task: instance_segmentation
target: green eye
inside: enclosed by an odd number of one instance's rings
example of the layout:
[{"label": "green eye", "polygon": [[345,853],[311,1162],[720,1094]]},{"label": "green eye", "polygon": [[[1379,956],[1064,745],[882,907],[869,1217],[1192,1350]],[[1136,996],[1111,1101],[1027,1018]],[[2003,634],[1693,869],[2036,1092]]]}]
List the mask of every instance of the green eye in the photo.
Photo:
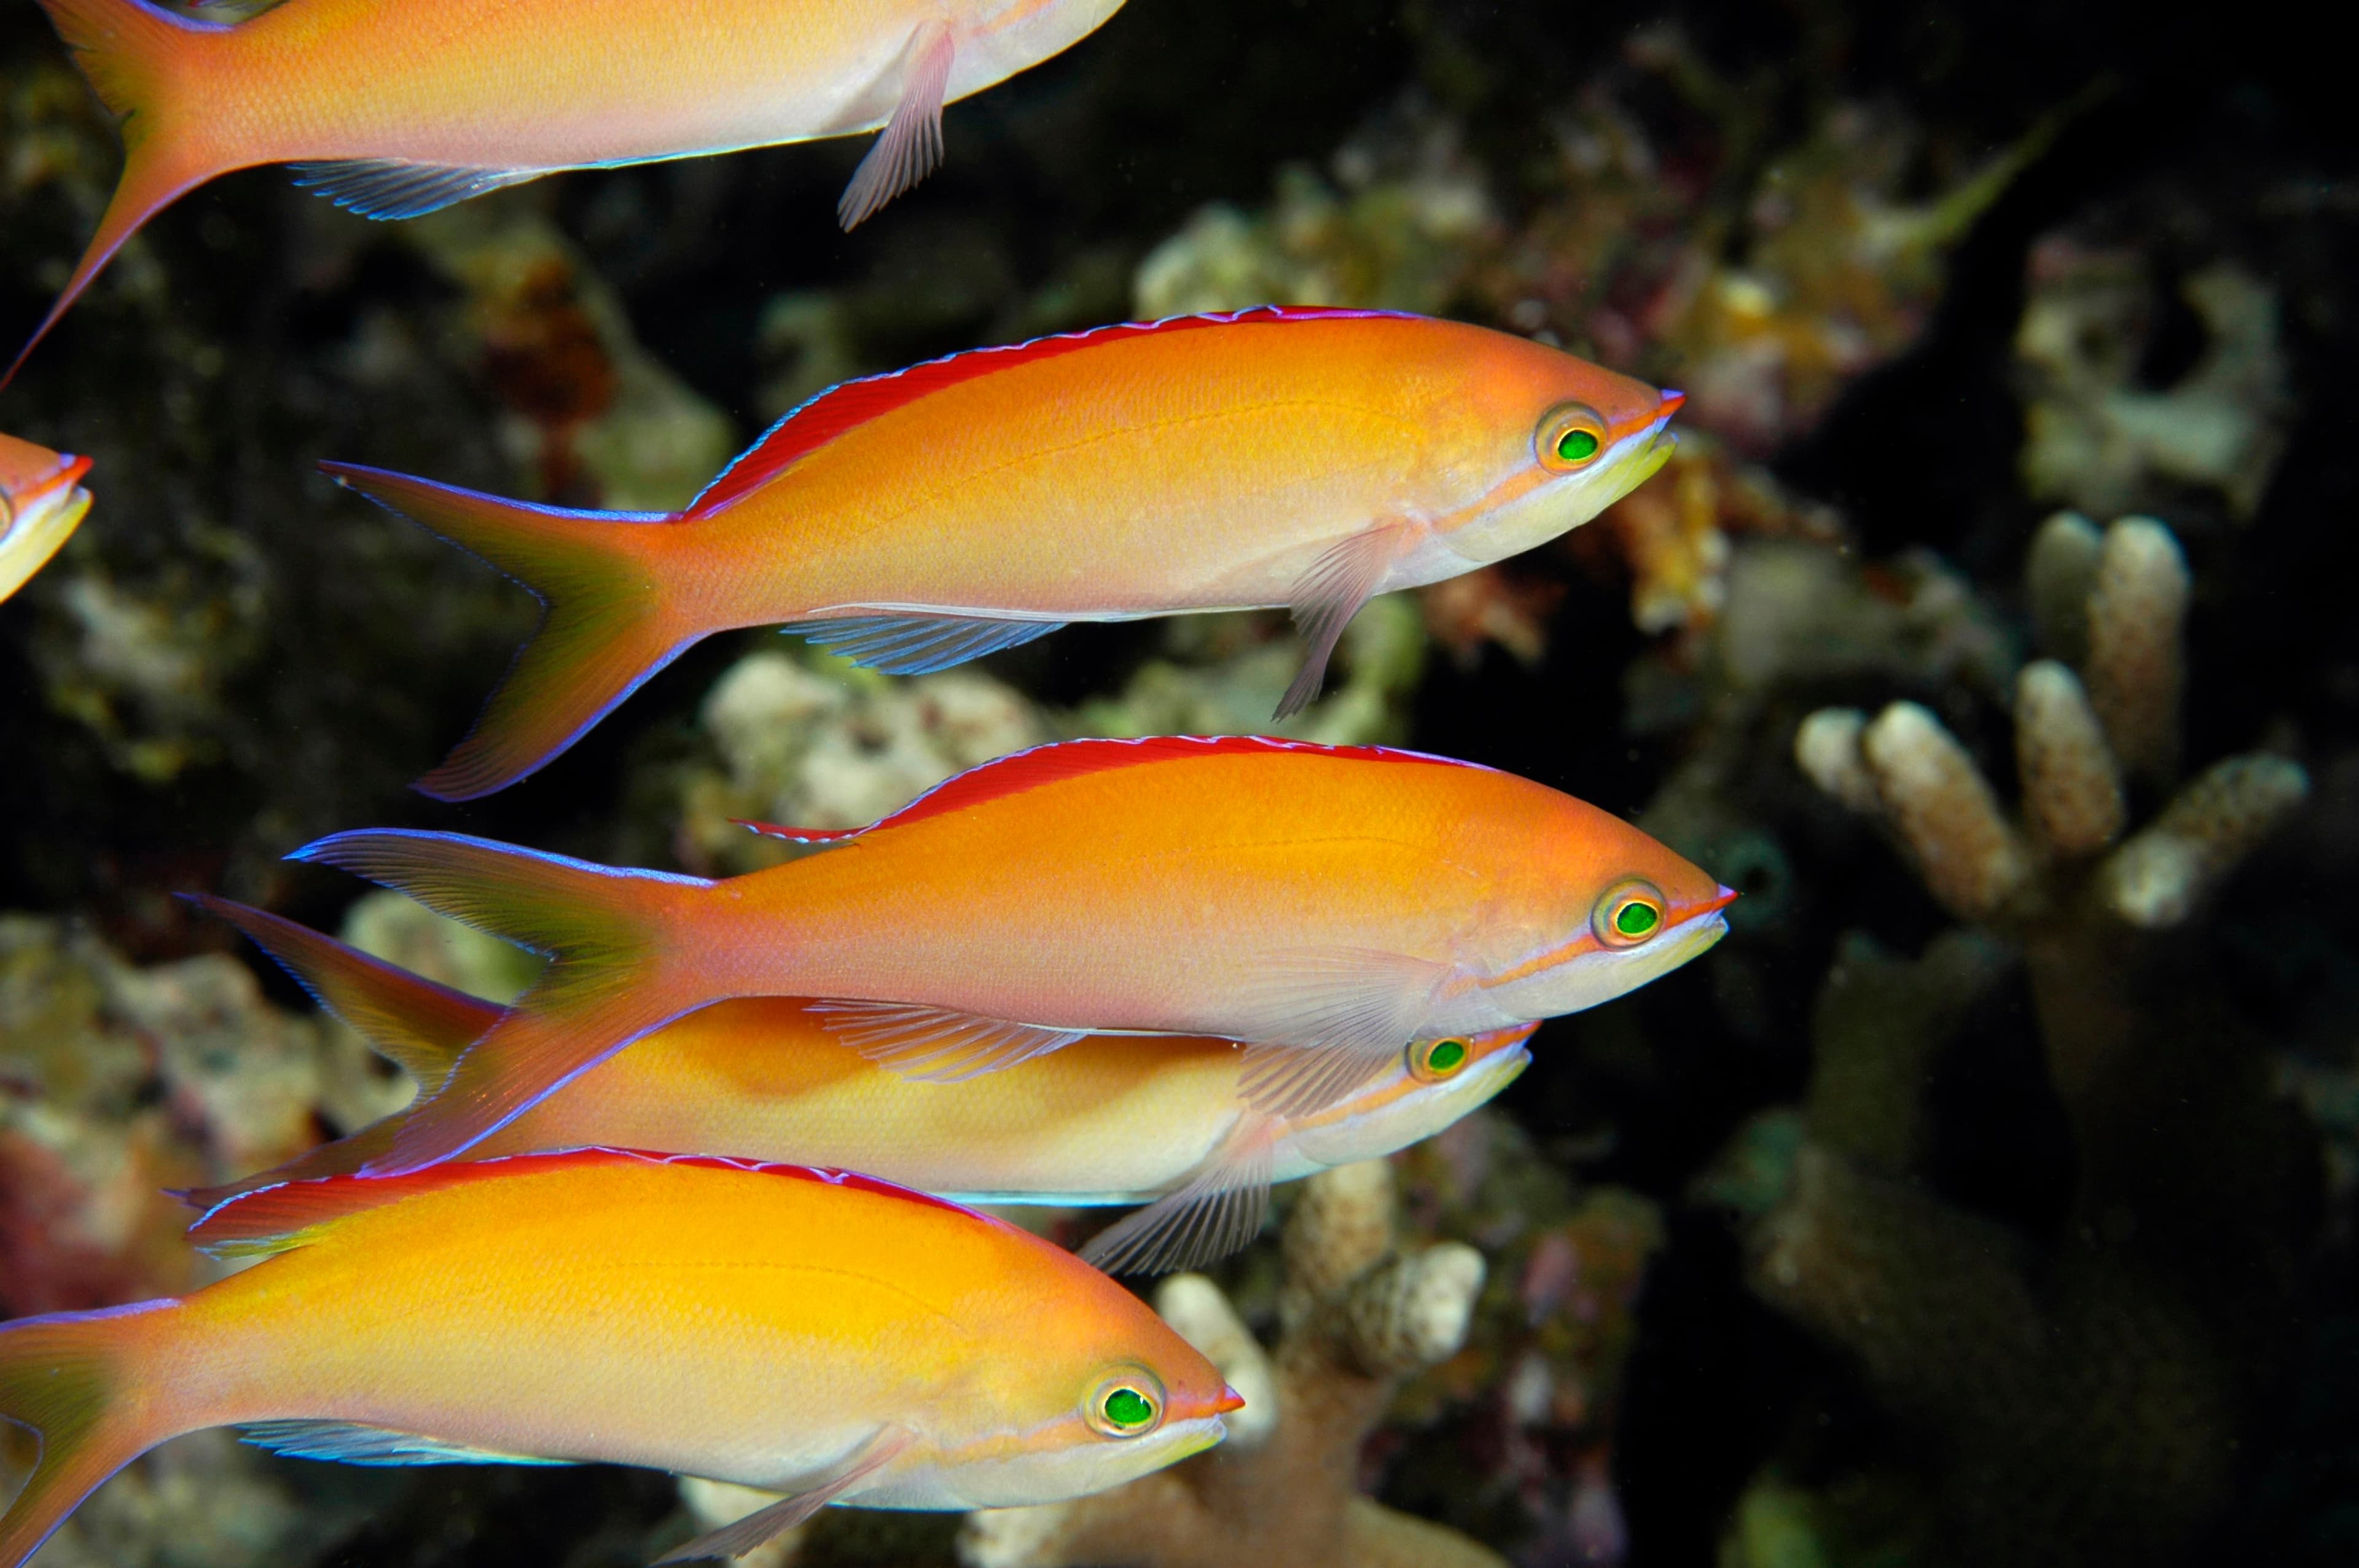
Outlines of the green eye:
[{"label": "green eye", "polygon": [[1141,1435],[1159,1425],[1164,1407],[1159,1384],[1151,1375],[1134,1368],[1119,1372],[1100,1384],[1083,1410],[1089,1424],[1103,1435],[1119,1438]]},{"label": "green eye", "polygon": [[1666,917],[1667,904],[1659,892],[1649,883],[1635,879],[1617,883],[1599,900],[1593,916],[1593,927],[1598,938],[1608,946],[1631,946],[1645,941],[1658,931]]},{"label": "green eye", "polygon": [[1543,468],[1558,472],[1567,472],[1587,466],[1602,453],[1608,427],[1604,419],[1596,410],[1583,404],[1569,403],[1551,408],[1535,430],[1535,454]]},{"label": "green eye", "polygon": [[1408,1067],[1412,1076],[1422,1081],[1436,1081],[1451,1076],[1467,1061],[1471,1053],[1471,1043],[1463,1038],[1447,1037],[1429,1042],[1412,1044],[1408,1053]]}]

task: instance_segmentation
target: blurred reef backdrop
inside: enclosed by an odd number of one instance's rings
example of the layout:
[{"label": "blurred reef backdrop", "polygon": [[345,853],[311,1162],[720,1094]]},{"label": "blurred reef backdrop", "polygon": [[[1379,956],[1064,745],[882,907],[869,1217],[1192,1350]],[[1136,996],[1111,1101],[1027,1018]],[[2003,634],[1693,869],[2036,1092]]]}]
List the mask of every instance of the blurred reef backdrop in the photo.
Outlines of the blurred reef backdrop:
[{"label": "blurred reef backdrop", "polygon": [[[457,738],[537,611],[522,589],[313,473],[330,457],[580,504],[672,507],[779,413],[832,382],[963,348],[1120,319],[1277,301],[1407,308],[1523,331],[1689,394],[1674,465],[1595,523],[1533,556],[1368,608],[1299,735],[1405,743],[1506,766],[1625,814],[1745,893],[1707,960],[1537,1037],[1534,1066],[1498,1105],[1392,1162],[1310,1183],[1256,1249],[1158,1299],[1237,1379],[1277,1391],[1222,1454],[1096,1500],[973,1519],[833,1511],[769,1551],[766,1564],[1674,1564],[1795,1568],[2354,1562],[2359,1546],[2359,164],[2343,57],[2263,7],[1693,0],[1133,0],[1096,38],[949,115],[947,168],[849,238],[832,217],[859,146],[841,143],[545,180],[404,224],[368,224],[257,170],[206,186],[139,237],[0,400],[0,428],[95,459],[92,518],[0,622],[0,1316],[100,1305],[194,1283],[169,1187],[236,1176],[397,1105],[409,1086],[172,892],[202,888],[271,906],[486,995],[523,984],[518,954],[277,858],[314,836],[365,823],[456,827],[603,860],[726,873],[779,850],[729,818],[858,825],[968,764],[1050,737],[1259,730],[1296,657],[1278,615],[1083,627],[962,671],[895,681],[756,633],[701,645],[540,776],[491,801],[443,807],[404,789]],[[46,1568],[624,1568],[745,1504],[637,1471],[352,1470],[273,1458],[208,1433],[145,1458],[80,1512],[39,1559]],[[92,227],[118,167],[115,137],[32,4],[0,12],[0,342],[30,329]]]}]

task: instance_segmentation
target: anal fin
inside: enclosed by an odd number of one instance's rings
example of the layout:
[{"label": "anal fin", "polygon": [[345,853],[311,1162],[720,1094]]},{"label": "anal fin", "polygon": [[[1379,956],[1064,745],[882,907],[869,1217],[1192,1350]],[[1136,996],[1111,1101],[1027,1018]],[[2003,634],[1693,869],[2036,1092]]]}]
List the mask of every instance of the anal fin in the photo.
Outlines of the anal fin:
[{"label": "anal fin", "polygon": [[287,1456],[375,1467],[449,1464],[495,1464],[543,1466],[567,1465],[575,1462],[473,1448],[427,1436],[355,1423],[317,1420],[287,1420],[246,1422],[240,1427],[244,1442]]},{"label": "anal fin", "polygon": [[1082,1037],[1083,1032],[1007,1021],[919,1004],[834,1000],[813,1002],[810,1007],[835,1034],[873,1064],[915,1083],[954,1084],[1004,1069],[1059,1049]]},{"label": "anal fin", "polygon": [[839,654],[856,664],[892,675],[909,676],[936,673],[983,656],[1024,644],[1062,628],[1062,621],[925,614],[900,614],[809,620],[787,623],[782,629]]},{"label": "anal fin", "polygon": [[1397,522],[1367,528],[1341,539],[1323,551],[1298,582],[1288,600],[1295,620],[1309,646],[1302,667],[1279,701],[1274,716],[1281,720],[1300,710],[1319,695],[1330,660],[1343,631],[1354,615],[1381,587],[1388,571],[1412,541],[1410,525]]},{"label": "anal fin", "polygon": [[394,159],[353,159],[295,163],[289,167],[296,184],[328,199],[339,206],[371,220],[399,220],[419,217],[489,191],[538,178],[556,170],[538,168],[516,168],[444,166]]},{"label": "anal fin", "polygon": [[902,59],[904,73],[900,98],[893,114],[838,201],[841,228],[848,232],[873,215],[895,197],[915,186],[941,161],[943,151],[941,118],[955,48],[948,24],[935,20],[918,27]]},{"label": "anal fin", "polygon": [[1243,1249],[1257,1235],[1268,1209],[1277,1127],[1271,1119],[1249,1112],[1180,1188],[1129,1215],[1095,1237],[1081,1249],[1079,1257],[1107,1273],[1152,1274],[1201,1267]]},{"label": "anal fin", "polygon": [[699,1536],[657,1560],[653,1568],[707,1558],[741,1556],[800,1523],[889,1465],[915,1442],[914,1434],[900,1427],[886,1427],[816,1486],[794,1493],[736,1521]]}]

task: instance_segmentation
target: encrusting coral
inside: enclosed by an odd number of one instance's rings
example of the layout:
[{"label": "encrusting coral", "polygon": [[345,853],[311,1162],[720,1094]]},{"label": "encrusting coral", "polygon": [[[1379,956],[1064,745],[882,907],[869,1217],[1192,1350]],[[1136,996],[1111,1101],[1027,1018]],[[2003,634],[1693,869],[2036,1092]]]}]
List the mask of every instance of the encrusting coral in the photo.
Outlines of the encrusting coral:
[{"label": "encrusting coral", "polygon": [[1212,1281],[1185,1273],[1163,1281],[1155,1298],[1158,1312],[1212,1360],[1247,1400],[1221,1447],[1107,1493],[1055,1505],[971,1514],[958,1541],[966,1568],[1178,1568],[1252,1563],[1257,1568],[1498,1568],[1503,1559],[1458,1532],[1386,1509],[1358,1492],[1361,1449],[1405,1376],[1453,1356],[1463,1343],[1485,1270],[1480,1253],[1455,1242],[1405,1252],[1397,1245],[1393,1169],[1381,1161],[1332,1169],[1310,1179],[1283,1232],[1279,1341],[1265,1351]]},{"label": "encrusting coral", "polygon": [[[2132,833],[2130,804],[2175,779],[2188,573],[2172,535],[2158,522],[2130,517],[2103,532],[2067,514],[2043,527],[2028,561],[2032,615],[2051,654],[2018,672],[2014,703],[2021,810],[2014,819],[1959,740],[1925,707],[1896,702],[1877,715],[1822,708],[1799,726],[1796,761],[1824,793],[1884,824],[1936,901],[1973,929],[1945,933],[1916,961],[1889,958],[1851,937],[1819,998],[1812,1079],[1787,1187],[1753,1225],[1753,1285],[1769,1302],[1852,1354],[1887,1411],[1932,1442],[1923,1560],[2067,1564],[2176,1562],[2224,1498],[2248,1400],[2279,1341],[2317,1175],[2314,1140],[2274,1087],[2260,1044],[2243,1032],[2184,938],[2238,862],[2306,798],[2303,769],[2262,752],[2213,763]],[[2075,1164],[2069,1206],[2051,1240],[1959,1207],[1929,1187],[1926,1086],[1936,1057],[1962,1040],[1968,1011],[2009,968],[2020,952],[2051,1087],[2070,1128]]]}]

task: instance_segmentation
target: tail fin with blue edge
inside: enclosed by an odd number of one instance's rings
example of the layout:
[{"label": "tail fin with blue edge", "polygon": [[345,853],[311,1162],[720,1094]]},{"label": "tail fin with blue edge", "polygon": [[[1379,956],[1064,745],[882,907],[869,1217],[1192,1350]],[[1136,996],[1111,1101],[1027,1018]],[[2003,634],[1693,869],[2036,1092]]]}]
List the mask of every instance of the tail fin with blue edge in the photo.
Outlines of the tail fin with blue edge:
[{"label": "tail fin with blue edge", "polygon": [[705,633],[674,612],[662,568],[680,533],[669,514],[571,510],[509,500],[369,468],[333,462],[320,465],[333,479],[498,568],[534,593],[547,607],[543,622],[492,695],[472,732],[415,786],[430,796],[455,801],[480,798],[525,778],[565,751],[610,710]]},{"label": "tail fin with blue edge", "polygon": [[175,1420],[169,1390],[154,1385],[171,1360],[166,1341],[179,1303],[167,1300],[118,1308],[0,1323],[0,1421],[31,1430],[38,1441],[38,1462],[0,1519],[0,1568],[20,1568],[90,1493],[141,1453],[169,1437],[210,1422]]},{"label": "tail fin with blue edge", "polygon": [[105,108],[119,118],[125,165],[98,228],[55,303],[0,379],[5,387],[38,345],[125,243],[154,215],[195,186],[254,161],[214,147],[211,132],[220,118],[206,112],[205,86],[234,27],[177,16],[144,0],[40,0],[54,27]]},{"label": "tail fin with blue edge", "polygon": [[[419,1084],[421,1099],[439,1090],[467,1047],[499,1021],[501,1006],[438,984],[280,915],[208,894],[182,894],[189,902],[235,926],[305,988],[319,1004],[354,1030],[378,1054],[400,1065]],[[270,1169],[220,1186],[190,1190],[179,1195],[196,1208],[210,1210],[232,1197],[268,1185],[349,1174],[390,1153],[406,1108]]]},{"label": "tail fin with blue edge", "polygon": [[360,1168],[370,1176],[407,1173],[459,1155],[582,1073],[647,1033],[720,997],[697,972],[690,930],[699,895],[714,884],[695,877],[610,868],[460,835],[386,828],[341,833],[298,850],[291,859],[338,867],[406,893],[437,912],[553,958],[538,981],[462,1053],[440,1088],[410,1108],[386,1152]]}]

